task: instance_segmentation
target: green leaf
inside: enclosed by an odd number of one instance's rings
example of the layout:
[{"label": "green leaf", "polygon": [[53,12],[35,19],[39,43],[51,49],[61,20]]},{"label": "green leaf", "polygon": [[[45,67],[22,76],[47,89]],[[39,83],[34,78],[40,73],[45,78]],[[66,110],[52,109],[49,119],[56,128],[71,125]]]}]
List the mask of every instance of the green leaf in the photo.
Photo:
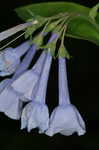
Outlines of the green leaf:
[{"label": "green leaf", "polygon": [[34,14],[31,10],[26,7],[19,7],[21,8],[16,8],[15,10],[17,14],[22,20],[27,21],[29,19],[35,19],[35,15]]},{"label": "green leaf", "polygon": [[49,17],[60,13],[67,12],[74,12],[78,13],[76,12],[83,14],[88,15],[90,9],[86,7],[75,3],[67,2],[49,2],[45,3],[41,3],[33,4],[17,8],[15,10],[19,17],[25,21],[31,18],[35,18],[36,16],[37,15],[45,17]]},{"label": "green leaf", "polygon": [[99,3],[92,8],[91,9],[89,12],[89,15],[94,21],[96,17],[97,16],[99,7]]},{"label": "green leaf", "polygon": [[84,16],[76,16],[78,17],[74,17],[74,19],[72,19],[68,25],[68,29],[66,35],[67,37],[71,37],[74,38],[87,40],[92,42],[96,44],[97,45],[99,45],[99,26],[97,24],[93,23],[92,22],[91,20]]}]

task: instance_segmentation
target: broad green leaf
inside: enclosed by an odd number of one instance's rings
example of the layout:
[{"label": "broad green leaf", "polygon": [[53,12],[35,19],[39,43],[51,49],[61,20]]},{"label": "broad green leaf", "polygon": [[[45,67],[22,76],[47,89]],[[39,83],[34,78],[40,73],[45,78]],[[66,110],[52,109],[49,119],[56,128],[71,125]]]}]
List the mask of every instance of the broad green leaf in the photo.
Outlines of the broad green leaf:
[{"label": "broad green leaf", "polygon": [[99,5],[99,3],[92,8],[91,9],[89,12],[89,16],[94,20],[96,17],[98,13]]},{"label": "broad green leaf", "polygon": [[45,17],[49,17],[63,12],[76,12],[81,13],[87,15],[88,15],[90,9],[86,7],[75,3],[67,2],[49,2],[45,3],[41,3],[33,4],[17,8],[15,10],[19,17],[23,19],[24,21],[28,20],[26,19],[35,18],[36,14],[37,15]]},{"label": "broad green leaf", "polygon": [[96,24],[91,22],[91,20],[86,18],[85,16],[78,16],[71,20],[68,26],[68,30],[67,31],[66,36],[74,38],[87,40],[92,42],[96,44],[97,45],[99,45],[99,26]]}]

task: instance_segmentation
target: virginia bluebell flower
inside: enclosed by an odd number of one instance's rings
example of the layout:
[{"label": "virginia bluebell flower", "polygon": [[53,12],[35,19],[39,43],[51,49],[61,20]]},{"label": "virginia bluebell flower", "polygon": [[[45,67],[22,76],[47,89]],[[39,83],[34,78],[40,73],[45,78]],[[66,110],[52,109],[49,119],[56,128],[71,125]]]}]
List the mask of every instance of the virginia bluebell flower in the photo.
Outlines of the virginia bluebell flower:
[{"label": "virginia bluebell flower", "polygon": [[21,129],[26,128],[27,126],[28,131],[31,131],[31,129],[38,128],[39,128],[39,132],[41,133],[48,129],[49,121],[49,114],[47,105],[45,104],[46,94],[48,78],[51,65],[52,60],[52,56],[51,56],[50,52],[48,52],[46,58],[42,72],[41,76],[39,80],[39,84],[37,86],[37,91],[34,96],[34,91],[33,93],[32,102],[28,103],[23,110],[21,118]]},{"label": "virginia bluebell flower", "polygon": [[11,79],[7,79],[3,80],[0,84],[0,111],[3,112],[9,117],[13,119],[19,119],[21,115],[22,107],[22,101],[19,100],[21,96],[21,95],[12,88],[11,85],[28,67],[36,51],[35,50],[35,46],[32,46],[24,58],[22,62],[17,69],[14,75]]},{"label": "virginia bluebell flower", "polygon": [[67,80],[66,69],[65,59],[61,57],[59,57],[59,106],[56,107],[53,111],[50,118],[49,124],[49,128],[46,132],[47,135],[52,136],[57,133],[61,133],[63,135],[67,136],[71,135],[76,132],[79,136],[84,134],[85,132],[85,124],[80,114],[75,106],[70,103],[69,93],[67,84]]},{"label": "virginia bluebell flower", "polygon": [[[31,70],[29,70],[20,76],[20,78],[19,78],[13,82],[12,86],[14,89],[15,90],[23,95],[21,98],[22,101],[30,101],[31,99],[31,94],[33,90],[35,94],[36,90],[36,89],[35,87],[38,81],[42,71],[43,63],[44,65],[44,61],[46,54],[45,56],[45,52],[43,52],[36,64],[35,64]],[[48,43],[52,42],[55,38],[56,40],[57,35],[55,34],[53,34],[49,40]],[[46,33],[43,34],[46,35]]]},{"label": "virginia bluebell flower", "polygon": [[27,41],[23,43],[19,46],[15,48],[7,48],[1,52],[0,53],[0,76],[5,76],[13,74],[16,70],[20,63],[20,57],[27,52],[28,49],[29,51],[30,46],[29,41]]},{"label": "virginia bluebell flower", "polygon": [[[48,80],[48,77],[50,69],[52,57],[50,53],[51,52],[48,52],[45,64],[44,63],[42,74],[41,74],[37,84],[32,92],[32,102],[28,103],[24,109],[23,110],[22,116],[21,119],[21,129],[26,128],[27,126],[28,131],[32,131],[30,130],[37,127],[39,128],[39,133],[41,133],[45,131],[48,127],[49,117],[48,109],[45,103],[46,93],[47,84]],[[48,42],[51,42],[57,37],[56,34],[53,34],[49,40]]]},{"label": "virginia bluebell flower", "polygon": [[33,68],[29,70],[22,74],[18,79],[13,82],[11,86],[12,86],[14,90],[18,92],[18,93],[22,95],[21,100],[26,101],[27,101],[31,100],[32,92],[33,90],[34,92],[34,89],[40,77],[42,71],[43,63],[44,65],[45,56],[46,56],[45,52],[43,52],[40,57],[37,61],[37,63],[32,67]]}]

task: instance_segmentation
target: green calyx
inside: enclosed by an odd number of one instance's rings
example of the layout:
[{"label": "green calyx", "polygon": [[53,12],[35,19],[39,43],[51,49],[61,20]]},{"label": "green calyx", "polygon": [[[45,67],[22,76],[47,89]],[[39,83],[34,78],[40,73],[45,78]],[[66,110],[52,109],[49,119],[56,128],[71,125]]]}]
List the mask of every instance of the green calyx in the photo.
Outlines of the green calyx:
[{"label": "green calyx", "polygon": [[39,16],[35,19],[37,20],[30,19],[26,21],[28,22],[32,22],[34,24],[32,26],[28,27],[25,31],[25,39],[26,39],[32,36],[33,32],[40,28],[42,26],[44,26],[42,25],[46,22],[46,18],[44,18]]},{"label": "green calyx", "polygon": [[66,25],[64,25],[62,34],[61,38],[61,42],[60,47],[59,47],[57,56],[60,57],[61,57],[65,58],[70,59],[71,57],[68,52],[64,45],[64,40],[66,31],[68,24]]},{"label": "green calyx", "polygon": [[58,55],[56,56],[61,57],[65,58],[70,59],[71,57],[64,45],[61,45],[58,51]]},{"label": "green calyx", "polygon": [[44,36],[41,34],[40,34],[34,38],[31,43],[31,44],[35,44],[39,47],[38,48],[42,45]]}]

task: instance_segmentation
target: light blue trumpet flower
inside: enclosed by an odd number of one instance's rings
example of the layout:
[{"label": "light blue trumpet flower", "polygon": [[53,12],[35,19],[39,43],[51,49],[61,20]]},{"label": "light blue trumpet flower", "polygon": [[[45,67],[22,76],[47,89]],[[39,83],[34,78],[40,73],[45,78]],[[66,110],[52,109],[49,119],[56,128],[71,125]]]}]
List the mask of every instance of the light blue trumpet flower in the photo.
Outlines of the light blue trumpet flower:
[{"label": "light blue trumpet flower", "polygon": [[20,63],[20,57],[25,54],[30,47],[29,41],[27,41],[21,44],[21,45],[15,48],[7,48],[1,52],[0,53],[0,76],[5,76],[13,74],[16,70]]},{"label": "light blue trumpet flower", "polygon": [[[33,92],[34,90],[34,94],[36,92],[36,88],[35,87],[38,82],[39,79],[41,74],[44,62],[45,56],[46,56],[45,52],[43,52],[36,64],[35,64],[31,70],[29,70],[26,72],[19,78],[13,82],[12,86],[14,89],[16,91],[23,95],[21,98],[22,101],[31,101],[32,90]],[[53,40],[57,38],[57,35],[54,33],[49,40],[48,43],[52,42]]]},{"label": "light blue trumpet flower", "polygon": [[59,106],[56,107],[53,111],[50,118],[49,124],[49,128],[46,132],[47,135],[52,136],[57,133],[59,133],[63,135],[67,136],[71,135],[76,132],[79,136],[84,134],[85,132],[85,124],[80,114],[75,106],[70,103],[70,101],[68,88],[67,84],[68,85],[67,81],[66,68],[65,59],[61,57],[59,59]]},{"label": "light blue trumpet flower", "polygon": [[23,110],[21,118],[21,129],[26,128],[27,126],[28,132],[35,128],[39,128],[39,133],[43,133],[44,131],[48,129],[49,121],[49,113],[47,105],[45,104],[46,96],[47,85],[49,73],[51,65],[52,60],[52,56],[51,56],[50,52],[48,52],[46,58],[45,62],[39,82],[37,86],[37,90],[35,94],[34,95],[34,91],[32,97],[32,102],[28,103]]},{"label": "light blue trumpet flower", "polygon": [[41,56],[40,57],[37,61],[37,63],[32,67],[33,68],[29,70],[22,74],[18,79],[13,82],[11,86],[12,86],[15,91],[22,95],[21,100],[24,101],[30,101],[32,98],[32,91],[34,91],[34,89],[40,77],[42,70],[45,58],[46,58],[46,56],[45,52],[42,52]]},{"label": "light blue trumpet flower", "polygon": [[22,104],[23,104],[21,100],[20,102],[20,99],[21,95],[12,88],[11,85],[20,75],[26,71],[36,51],[35,50],[35,46],[33,45],[27,53],[22,62],[17,69],[14,75],[11,79],[8,79],[8,78],[4,80],[0,83],[0,112],[4,112],[7,116],[13,119],[19,119],[21,115],[22,108]]}]

